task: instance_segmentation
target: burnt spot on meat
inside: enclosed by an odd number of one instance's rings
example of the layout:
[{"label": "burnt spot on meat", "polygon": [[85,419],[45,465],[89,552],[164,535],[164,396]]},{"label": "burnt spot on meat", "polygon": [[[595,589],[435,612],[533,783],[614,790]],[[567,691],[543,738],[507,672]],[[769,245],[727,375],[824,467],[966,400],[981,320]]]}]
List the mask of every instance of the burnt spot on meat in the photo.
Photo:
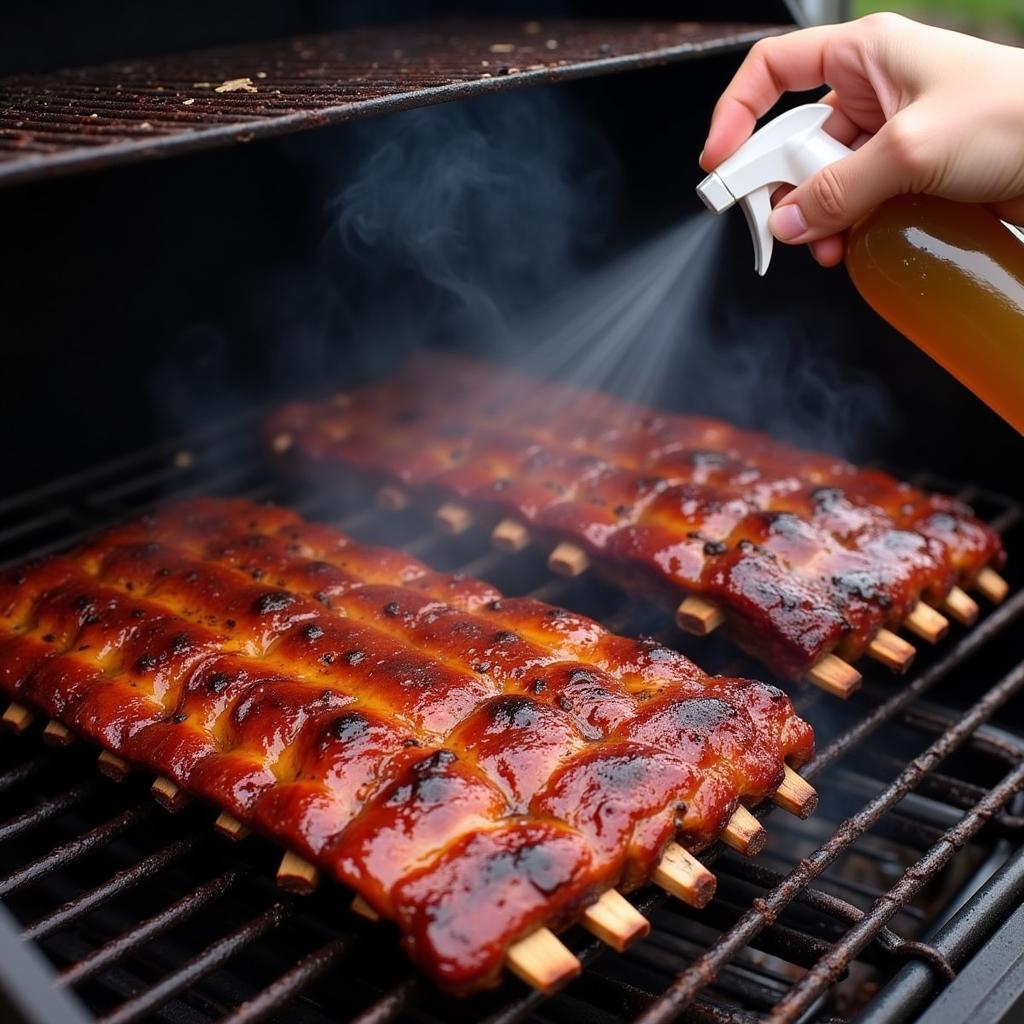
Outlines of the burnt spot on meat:
[{"label": "burnt spot on meat", "polygon": [[709,557],[713,557],[723,554],[728,551],[728,544],[721,541],[706,541],[703,546],[704,554]]},{"label": "burnt spot on meat", "polygon": [[956,518],[945,512],[935,512],[930,515],[926,521],[926,528],[939,532],[952,533],[958,532],[959,528],[959,524]]},{"label": "burnt spot on meat", "polygon": [[161,578],[165,578],[171,576],[171,569],[167,567],[161,567],[156,570],[156,575]]},{"label": "burnt spot on meat", "polygon": [[319,661],[324,665],[332,665],[335,660],[335,655],[329,652],[320,655]]},{"label": "burnt spot on meat", "polygon": [[143,655],[136,660],[134,667],[136,672],[143,673],[153,670],[157,667],[158,662],[155,657],[148,655]]},{"label": "burnt spot on meat", "polygon": [[237,624],[235,619],[230,618],[225,620],[225,626],[229,629],[235,629]]},{"label": "burnt spot on meat", "polygon": [[263,569],[257,568],[253,568],[250,573],[251,577],[256,581],[260,581],[265,574]]},{"label": "burnt spot on meat", "polygon": [[845,494],[842,489],[834,487],[821,487],[812,491],[810,496],[818,510],[824,513],[829,513],[835,511],[845,498]]},{"label": "burnt spot on meat", "polygon": [[876,576],[866,571],[851,571],[835,575],[831,578],[831,584],[844,594],[877,604],[881,608],[887,608],[892,604],[891,599]]},{"label": "burnt spot on meat", "polygon": [[412,771],[420,777],[443,772],[458,760],[458,755],[453,751],[446,749],[442,749],[433,752],[426,757],[412,765]]},{"label": "burnt spot on meat", "polygon": [[184,576],[185,583],[194,584],[200,579],[200,572],[194,569],[187,572]]},{"label": "burnt spot on meat", "polygon": [[694,468],[714,468],[724,466],[729,460],[727,455],[721,452],[706,450],[693,450],[688,455],[688,460]]},{"label": "burnt spot on meat", "polygon": [[784,512],[769,512],[763,514],[763,518],[767,521],[769,534],[785,538],[797,539],[806,535],[807,527],[801,518],[795,514]]},{"label": "burnt spot on meat", "polygon": [[546,688],[546,684],[545,680],[541,678],[537,678],[532,683],[531,688],[535,694],[541,694]]},{"label": "burnt spot on meat", "polygon": [[416,738],[410,737],[404,740],[402,744],[403,748],[413,748],[421,746],[420,742]]},{"label": "burnt spot on meat", "polygon": [[505,630],[496,632],[493,636],[493,642],[499,644],[505,644],[517,642],[520,638],[516,633]]},{"label": "burnt spot on meat", "polygon": [[357,711],[351,711],[331,721],[324,731],[324,738],[330,741],[337,741],[343,743],[350,743],[359,739],[366,735],[371,728],[370,723],[365,715]]},{"label": "burnt spot on meat", "polygon": [[295,595],[286,591],[270,591],[257,598],[253,606],[255,613],[262,616],[283,610],[295,604],[297,599]]},{"label": "burnt spot on meat", "polygon": [[540,711],[537,705],[528,698],[521,696],[507,696],[492,701],[488,707],[491,720],[494,726],[503,729],[533,729],[541,719]]},{"label": "burnt spot on meat", "polygon": [[503,609],[503,605],[501,601],[497,599],[493,599],[487,603],[486,607],[492,611],[500,611]]},{"label": "burnt spot on meat", "polygon": [[170,641],[168,649],[172,655],[180,655],[192,649],[193,645],[193,641],[191,637],[184,633],[180,633],[173,636]]},{"label": "burnt spot on meat", "polygon": [[230,682],[228,675],[218,672],[210,675],[206,682],[206,688],[211,692],[215,694],[220,694],[227,688]]},{"label": "burnt spot on meat", "polygon": [[353,649],[346,652],[343,656],[347,664],[351,666],[355,666],[359,664],[365,659],[366,655],[365,651],[358,649]]},{"label": "burnt spot on meat", "polygon": [[311,623],[302,628],[302,634],[307,640],[314,641],[319,639],[324,635],[324,631],[322,627],[315,623]]},{"label": "burnt spot on meat", "polygon": [[400,604],[396,601],[392,601],[384,606],[383,611],[385,615],[392,617],[399,615],[401,608]]},{"label": "burnt spot on meat", "polygon": [[43,643],[53,643],[55,639],[55,635],[51,633],[47,633],[42,637]]},{"label": "burnt spot on meat", "polygon": [[305,569],[306,573],[310,575],[318,575],[330,572],[333,568],[328,562],[322,561],[313,561],[306,564]]},{"label": "burnt spot on meat", "polygon": [[73,604],[76,610],[84,611],[93,607],[95,602],[93,598],[88,595],[83,594],[74,599]]}]

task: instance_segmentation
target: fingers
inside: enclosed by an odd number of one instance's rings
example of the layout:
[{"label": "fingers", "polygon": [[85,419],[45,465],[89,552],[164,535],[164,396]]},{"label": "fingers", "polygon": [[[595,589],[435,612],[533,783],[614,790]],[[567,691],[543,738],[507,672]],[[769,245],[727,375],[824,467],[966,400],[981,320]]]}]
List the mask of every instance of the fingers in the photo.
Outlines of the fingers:
[{"label": "fingers", "polygon": [[838,105],[839,101],[835,91],[831,91],[818,102],[834,107],[833,112],[825,123],[824,128],[827,132],[839,141],[852,148],[855,141],[865,134],[862,127],[855,123]]},{"label": "fingers", "polygon": [[701,156],[701,167],[710,171],[731,154],[749,137],[758,119],[767,113],[785,91],[809,90],[824,84],[823,57],[827,45],[843,27],[839,26],[821,26],[759,41],[753,47],[716,105],[708,138]]},{"label": "fingers", "polygon": [[843,260],[845,253],[845,236],[837,234],[810,243],[811,252],[815,260],[824,267],[832,267],[837,265]]},{"label": "fingers", "polygon": [[[915,162],[905,151],[900,129],[892,129],[897,121],[892,121],[848,157],[826,167],[800,185],[782,199],[769,219],[769,227],[778,240],[794,244],[817,241],[839,234],[884,200],[901,192],[913,189],[915,184]],[[828,259],[834,254],[834,247],[825,246],[823,252]]]}]

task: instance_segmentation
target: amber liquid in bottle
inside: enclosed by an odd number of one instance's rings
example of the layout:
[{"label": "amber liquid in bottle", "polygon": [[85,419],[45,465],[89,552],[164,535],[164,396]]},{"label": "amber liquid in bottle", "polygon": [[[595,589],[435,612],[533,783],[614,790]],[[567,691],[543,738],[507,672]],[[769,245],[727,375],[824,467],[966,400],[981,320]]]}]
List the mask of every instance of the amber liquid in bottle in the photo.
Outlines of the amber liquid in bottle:
[{"label": "amber liquid in bottle", "polygon": [[863,298],[886,320],[948,370],[1019,431],[1024,434],[1024,244],[986,208],[932,197],[907,195],[888,200],[858,223],[850,233],[845,265]]}]

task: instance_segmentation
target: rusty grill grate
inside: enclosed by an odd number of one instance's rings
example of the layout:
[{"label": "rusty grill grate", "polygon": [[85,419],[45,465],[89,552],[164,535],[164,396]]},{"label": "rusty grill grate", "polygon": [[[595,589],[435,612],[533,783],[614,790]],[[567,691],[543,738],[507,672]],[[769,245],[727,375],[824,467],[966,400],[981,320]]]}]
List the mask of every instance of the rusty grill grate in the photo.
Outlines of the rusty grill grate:
[{"label": "rusty grill grate", "polygon": [[761,37],[786,30],[778,25],[557,20],[540,22],[480,21],[381,26],[252,45],[0,79],[0,185],[298,131],[382,113],[521,86],[589,76],[682,60],[706,53],[746,47]]},{"label": "rusty grill grate", "polygon": [[[1024,590],[933,651],[920,652],[921,668],[905,681],[869,671],[864,689],[844,704],[815,690],[796,690],[795,699],[819,732],[819,754],[803,771],[822,793],[819,811],[808,821],[773,815],[767,852],[751,863],[721,848],[710,851],[720,888],[711,906],[698,912],[645,889],[634,900],[655,926],[649,939],[619,956],[576,929],[565,938],[586,966],[583,977],[552,999],[508,981],[496,992],[466,1001],[448,1000],[420,982],[397,953],[393,933],[354,918],[340,887],[322,886],[315,901],[285,896],[273,887],[274,850],[257,838],[235,847],[212,835],[210,809],[195,805],[171,817],[151,803],[144,778],[116,784],[95,775],[92,750],[42,748],[35,733],[0,748],[0,896],[20,924],[23,939],[44,953],[56,973],[51,985],[76,994],[95,1017],[109,1024],[155,1019],[178,1022],[440,1021],[666,1021],[681,1018],[707,1024],[751,1024],[756,1021],[847,1020],[859,1013],[874,1024],[910,1018],[951,979],[1024,897],[1024,802],[1024,719],[1012,703],[1024,688],[1024,661],[1014,637],[1024,612]],[[662,612],[588,579],[551,579],[538,553],[505,555],[485,549],[485,536],[439,537],[413,511],[384,515],[356,487],[334,494],[284,487],[270,475],[255,445],[256,412],[177,445],[166,444],[0,502],[0,563],[65,546],[90,531],[172,496],[206,492],[285,501],[309,517],[330,520],[362,538],[400,545],[438,566],[484,576],[512,593],[530,592],[598,616],[614,629],[656,633],[710,668],[744,670],[727,646],[678,635]],[[1010,499],[972,489],[965,496],[1006,534],[1014,573],[1022,560],[1020,507]]]}]

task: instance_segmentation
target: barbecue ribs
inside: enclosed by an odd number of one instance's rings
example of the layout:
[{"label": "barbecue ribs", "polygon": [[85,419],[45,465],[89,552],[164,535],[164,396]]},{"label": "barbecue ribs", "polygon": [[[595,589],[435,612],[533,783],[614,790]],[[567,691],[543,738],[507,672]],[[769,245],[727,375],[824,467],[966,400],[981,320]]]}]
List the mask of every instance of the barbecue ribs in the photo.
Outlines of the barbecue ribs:
[{"label": "barbecue ribs", "polygon": [[585,617],[526,598],[506,598],[484,582],[440,574],[395,550],[365,546],[285,510],[241,501],[198,499],[104,534],[70,554],[33,561],[0,576],[0,691],[43,712],[134,765],[148,767],[296,852],[357,891],[378,914],[396,922],[412,959],[446,988],[466,991],[495,981],[508,945],[537,928],[571,923],[608,888],[634,886],[649,878],[666,844],[676,838],[697,849],[715,839],[740,801],[753,804],[778,788],[787,762],[797,766],[811,755],[813,735],[780,690],[754,681],[706,676],[686,658],[654,643],[615,636]]},{"label": "barbecue ribs", "polygon": [[343,466],[438,503],[455,498],[486,523],[510,515],[542,541],[572,540],[616,580],[678,603],[682,595],[698,595],[721,611],[736,642],[782,677],[800,678],[830,652],[852,661],[861,656],[881,628],[900,626],[921,600],[940,605],[958,582],[971,582],[986,566],[1000,567],[1004,557],[999,537],[954,499],[922,491],[876,470],[865,470],[828,455],[808,453],[707,418],[659,413],[604,394],[544,381],[461,357],[434,355],[413,357],[397,374],[365,389],[321,402],[290,405],[271,417],[268,434],[282,460],[322,471]]}]

